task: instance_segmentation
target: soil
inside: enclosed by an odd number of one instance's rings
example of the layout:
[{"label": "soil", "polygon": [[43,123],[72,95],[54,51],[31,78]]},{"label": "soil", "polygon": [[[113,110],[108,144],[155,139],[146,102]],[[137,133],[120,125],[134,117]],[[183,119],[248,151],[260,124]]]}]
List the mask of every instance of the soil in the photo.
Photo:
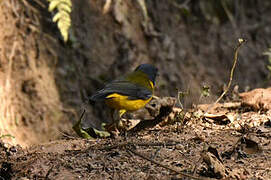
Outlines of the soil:
[{"label": "soil", "polygon": [[[63,139],[23,149],[19,146],[9,146],[1,142],[1,161],[0,176],[5,179],[56,179],[205,179],[210,178],[221,179],[271,179],[271,163],[270,159],[271,145],[271,123],[270,119],[271,109],[262,108],[269,102],[267,98],[271,94],[269,90],[258,89],[249,93],[242,94],[242,101],[211,105],[201,105],[185,113],[179,108],[175,107],[175,103],[168,104],[169,99],[155,100],[150,104],[161,102],[157,114],[153,120],[141,121],[131,129],[118,136],[102,139],[85,140],[71,135],[63,134]],[[137,126],[143,122],[152,122],[151,127],[141,126]],[[254,105],[260,101],[263,106],[258,107]],[[210,109],[207,113],[203,114],[206,109]],[[263,97],[259,98],[260,93]]]},{"label": "soil", "polygon": [[[114,0],[107,11],[103,11],[104,2],[99,0],[73,0],[72,21],[74,40],[64,44],[56,25],[51,21],[52,15],[48,13],[46,1],[16,0],[0,1],[0,97],[1,101],[0,112],[0,179],[162,179],[222,178],[235,179],[271,179],[270,158],[270,89],[259,89],[242,94],[238,93],[259,87],[264,88],[270,86],[270,73],[267,68],[267,57],[262,54],[269,48],[271,43],[270,10],[271,4],[268,0],[257,2],[253,0],[241,1],[227,1],[226,7],[217,1],[200,2],[191,0],[186,2],[162,0],[146,1],[147,17],[137,1]],[[149,123],[151,127],[139,126],[135,132],[131,130],[114,138],[86,140],[77,137],[72,130],[72,126],[77,120],[83,106],[87,108],[86,124],[108,117],[102,105],[95,108],[83,105],[87,97],[102,87],[104,83],[132,70],[141,63],[151,63],[158,67],[160,76],[157,81],[155,95],[162,97],[167,96],[175,97],[181,92],[186,95],[181,100],[184,110],[178,106],[169,108],[163,116],[157,114],[153,117],[145,112],[137,117],[137,121],[131,121],[132,125],[141,120],[152,117],[155,123]],[[211,109],[209,104],[214,102],[222,91],[229,78],[229,72],[232,65],[235,43],[242,36],[249,41],[241,48],[230,92],[222,100],[228,103],[215,104]],[[203,97],[202,86],[209,88],[208,97]],[[210,114],[203,114],[207,109]],[[128,114],[129,119],[135,117]]]},{"label": "soil", "polygon": [[[186,113],[186,118],[170,123],[163,121],[150,128],[143,128],[138,131],[129,131],[124,134],[114,138],[90,140],[79,139],[72,135],[65,135],[62,140],[54,141],[25,149],[18,146],[7,147],[7,145],[1,143],[1,164],[0,173],[2,178],[7,179],[19,179],[23,177],[26,179],[202,179],[206,178],[227,179],[270,179],[271,175],[271,163],[270,159],[271,145],[270,141],[271,133],[271,123],[270,118],[271,110],[262,112],[246,110],[250,108],[239,105],[226,103],[217,105],[210,113],[213,112],[213,116],[209,116],[198,118],[193,115],[204,109],[205,105]],[[225,115],[234,114],[242,117],[231,122],[226,122],[226,116],[222,118],[221,114]],[[212,157],[212,161],[208,164],[208,156]],[[237,120],[239,126],[234,126]]]},{"label": "soil", "polygon": [[[72,124],[77,120],[83,104],[88,96],[99,89],[107,82],[127,72],[131,71],[141,63],[151,63],[158,67],[160,75],[157,82],[155,95],[160,96],[171,96],[176,97],[179,91],[189,94],[183,98],[183,104],[185,108],[190,108],[194,104],[213,102],[229,78],[229,72],[231,67],[234,47],[238,38],[245,37],[248,41],[245,46],[241,49],[233,81],[233,86],[238,85],[240,91],[258,87],[266,87],[271,84],[268,78],[267,59],[262,53],[269,48],[271,35],[270,27],[265,25],[270,24],[269,2],[256,3],[252,0],[247,3],[239,2],[233,5],[244,10],[236,12],[231,8],[231,13],[235,15],[232,21],[219,5],[217,11],[209,11],[208,5],[216,5],[211,3],[203,4],[192,1],[188,4],[184,4],[165,1],[146,1],[148,15],[146,18],[138,2],[126,1],[113,2],[106,13],[103,13],[103,1],[73,1],[72,22],[74,40],[64,45],[56,25],[50,20],[52,16],[47,10],[48,3],[42,2],[9,0],[1,4],[0,14],[3,14],[0,19],[1,28],[0,33],[1,42],[0,49],[2,53],[0,71],[0,94],[3,104],[0,108],[1,118],[1,134],[10,134],[16,138],[3,138],[4,141],[14,144],[18,143],[25,147],[55,139],[61,136],[60,131],[71,131]],[[103,106],[97,108],[99,112],[90,107],[87,120],[107,118],[107,114],[103,112]],[[201,98],[202,86],[210,87],[210,98]]]}]

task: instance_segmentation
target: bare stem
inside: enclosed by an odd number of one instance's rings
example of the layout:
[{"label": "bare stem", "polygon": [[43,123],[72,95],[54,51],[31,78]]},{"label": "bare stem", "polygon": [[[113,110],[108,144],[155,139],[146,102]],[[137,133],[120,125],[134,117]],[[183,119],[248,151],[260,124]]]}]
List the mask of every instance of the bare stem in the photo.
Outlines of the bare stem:
[{"label": "bare stem", "polygon": [[231,69],[229,82],[228,83],[226,88],[222,94],[220,96],[215,102],[216,103],[211,104],[208,108],[205,113],[206,113],[216,104],[220,101],[229,90],[229,89],[231,85],[234,73],[235,68],[237,63],[238,57],[238,53],[240,48],[242,44],[246,42],[247,41],[241,38],[239,38],[238,41],[238,43],[234,50],[234,54],[233,65]]}]

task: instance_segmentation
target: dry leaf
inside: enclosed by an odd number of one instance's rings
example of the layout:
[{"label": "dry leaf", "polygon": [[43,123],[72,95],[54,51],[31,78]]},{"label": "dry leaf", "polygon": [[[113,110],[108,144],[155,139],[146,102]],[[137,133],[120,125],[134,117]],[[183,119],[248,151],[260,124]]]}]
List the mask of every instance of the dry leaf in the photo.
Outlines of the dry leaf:
[{"label": "dry leaf", "polygon": [[103,7],[103,14],[107,14],[109,11],[112,1],[113,0],[106,0],[106,1]]},{"label": "dry leaf", "polygon": [[262,88],[258,88],[260,89],[255,89],[251,91],[242,93],[239,94],[242,100],[242,104],[249,106],[257,110],[264,109],[266,109],[271,110],[271,88],[264,89]]}]

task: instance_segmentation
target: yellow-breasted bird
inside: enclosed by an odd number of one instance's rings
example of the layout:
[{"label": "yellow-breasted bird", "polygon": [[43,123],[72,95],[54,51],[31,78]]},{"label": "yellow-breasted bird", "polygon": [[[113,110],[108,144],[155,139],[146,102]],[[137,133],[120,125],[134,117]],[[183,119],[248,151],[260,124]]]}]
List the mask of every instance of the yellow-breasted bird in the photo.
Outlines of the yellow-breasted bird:
[{"label": "yellow-breasted bird", "polygon": [[134,111],[144,107],[152,98],[154,90],[156,75],[157,77],[158,69],[150,64],[141,64],[132,72],[123,77],[119,78],[115,80],[110,83],[106,84],[104,88],[93,94],[90,98],[90,100],[95,102],[98,101],[104,101],[110,108],[118,111],[119,118],[127,111]]},{"label": "yellow-breasted bird", "polygon": [[[140,64],[134,71],[107,84],[106,84],[104,88],[98,91],[92,95],[89,99],[92,102],[104,101],[106,105],[116,112],[118,116],[117,119],[113,116],[113,124],[117,123],[120,119],[123,114],[127,111],[134,111],[144,107],[148,102],[152,99],[154,90],[156,75],[157,77],[158,69],[150,64]],[[73,129],[82,137],[89,138],[89,136],[86,131],[82,129],[80,123],[81,123],[81,119],[74,125]],[[100,125],[104,122],[109,122],[104,120],[100,120]],[[102,132],[95,129],[96,134]],[[104,128],[94,127],[100,129]]]}]

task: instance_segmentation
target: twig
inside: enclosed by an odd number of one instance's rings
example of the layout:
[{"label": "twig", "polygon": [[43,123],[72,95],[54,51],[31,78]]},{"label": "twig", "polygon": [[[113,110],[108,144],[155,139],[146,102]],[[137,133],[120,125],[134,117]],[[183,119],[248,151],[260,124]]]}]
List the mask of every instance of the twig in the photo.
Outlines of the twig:
[{"label": "twig", "polygon": [[199,167],[200,161],[201,163],[203,159],[202,158],[201,156],[200,158],[196,163],[195,165],[194,163],[193,171],[193,175],[195,175],[198,167]]},{"label": "twig", "polygon": [[174,146],[181,143],[178,142],[172,143],[165,143],[159,142],[153,143],[149,143],[145,142],[147,143],[138,143],[133,145],[142,146]]},{"label": "twig", "polygon": [[21,16],[19,14],[18,11],[18,5],[17,3],[16,5],[17,1],[16,2],[11,0],[12,1],[5,1],[5,5],[12,11],[17,18]]},{"label": "twig", "polygon": [[231,85],[234,73],[235,68],[237,63],[238,57],[238,53],[240,48],[242,44],[246,42],[247,41],[243,39],[239,39],[238,42],[237,46],[234,51],[235,52],[234,55],[234,60],[233,65],[231,69],[230,75],[230,79],[227,86],[225,90],[221,95],[216,101],[215,104],[217,104],[223,97],[228,91]]},{"label": "twig", "polygon": [[237,29],[236,21],[235,21],[234,17],[227,6],[226,2],[222,0],[221,3],[222,6],[224,10],[230,21],[232,25],[235,30]]},{"label": "twig", "polygon": [[117,144],[104,147],[99,149],[100,150],[110,150],[118,148],[120,148],[133,145],[134,146],[174,146],[180,143],[175,142],[177,143],[164,143],[160,142],[152,143],[145,142],[145,143],[127,142],[123,142],[125,143],[121,143]]},{"label": "twig", "polygon": [[45,3],[48,3],[42,0],[36,0],[35,3],[39,5],[41,7],[45,9],[47,8],[47,4]]},{"label": "twig", "polygon": [[102,148],[99,148],[99,150],[107,150],[108,151],[113,149],[120,148],[134,144],[130,142],[123,142],[125,143],[121,143],[113,145],[106,146]]},{"label": "twig", "polygon": [[35,7],[26,0],[22,0],[22,1],[25,6],[26,7],[33,11],[34,13],[39,14],[39,9],[38,11],[36,7]]},{"label": "twig", "polygon": [[49,176],[53,169],[55,165],[52,165],[50,169],[48,171],[45,177],[46,180],[49,180]]},{"label": "twig", "polygon": [[189,4],[191,0],[187,0],[181,4],[179,4],[175,1],[177,0],[173,0],[169,1],[173,6],[177,8],[182,10],[186,8],[187,10],[188,8],[188,2]]},{"label": "twig", "polygon": [[18,43],[17,38],[16,36],[15,38],[15,42],[13,44],[11,52],[8,58],[9,61],[8,68],[7,76],[5,85],[9,90],[10,86],[10,82],[12,71],[13,58],[14,58],[16,51]]},{"label": "twig", "polygon": [[67,134],[59,130],[57,131],[62,135],[64,136],[62,137],[65,137],[69,139],[79,139],[75,137]]},{"label": "twig", "polygon": [[107,14],[109,11],[112,1],[113,0],[106,0],[106,1],[103,7],[103,14]]},{"label": "twig", "polygon": [[149,19],[148,12],[146,6],[145,0],[137,0],[138,3],[143,13],[143,15],[145,23],[147,23]]},{"label": "twig", "polygon": [[156,161],[145,156],[136,151],[129,148],[127,148],[127,151],[129,151],[134,154],[140,157],[153,163],[154,164],[155,164],[166,169],[181,175],[182,176],[187,177],[193,179],[200,180],[205,179],[207,178],[202,178],[190,175],[179,171],[171,167],[169,167]]},{"label": "twig", "polygon": [[158,147],[155,152],[151,157],[151,159],[155,159],[158,154],[162,148],[163,147]]},{"label": "twig", "polygon": [[231,85],[234,73],[235,68],[237,63],[238,57],[238,53],[240,48],[242,44],[246,42],[246,40],[241,38],[239,40],[238,38],[238,43],[234,51],[234,54],[233,65],[231,69],[229,82],[228,83],[226,89],[224,91],[216,101],[208,107],[205,113],[205,114],[208,113],[209,110],[216,104],[221,100],[228,91]]}]

